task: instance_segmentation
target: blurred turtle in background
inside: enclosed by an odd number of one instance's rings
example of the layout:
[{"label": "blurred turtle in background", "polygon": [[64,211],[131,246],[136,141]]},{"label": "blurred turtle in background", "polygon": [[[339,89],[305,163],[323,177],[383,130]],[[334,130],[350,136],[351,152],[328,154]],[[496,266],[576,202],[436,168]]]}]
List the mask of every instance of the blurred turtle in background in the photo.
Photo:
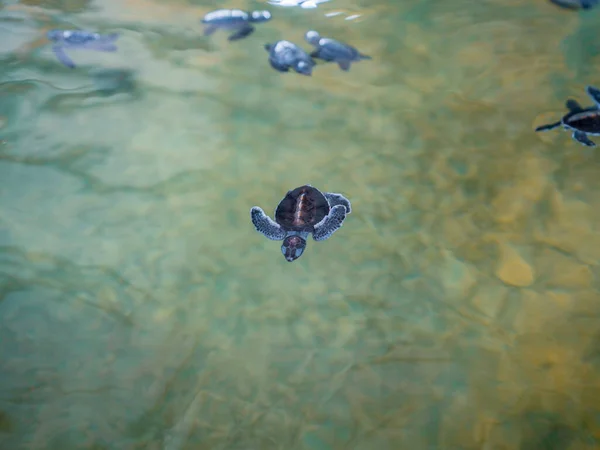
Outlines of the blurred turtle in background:
[{"label": "blurred turtle in background", "polygon": [[552,130],[562,126],[566,130],[572,130],[572,138],[583,145],[590,147],[596,146],[596,144],[588,138],[588,135],[596,136],[600,136],[600,90],[592,86],[587,86],[585,91],[594,102],[596,106],[584,108],[576,101],[572,99],[567,100],[566,105],[569,111],[560,121],[553,123],[540,126],[535,129],[536,132]]},{"label": "blurred turtle in background", "polygon": [[550,2],[556,5],[566,9],[577,10],[581,9],[584,10],[588,10],[593,8],[597,6],[600,2],[600,0],[550,0]]},{"label": "blurred turtle in background", "polygon": [[311,30],[305,34],[305,40],[309,43],[315,46],[315,50],[309,56],[331,62],[336,62],[342,70],[349,71],[352,62],[358,61],[371,58],[370,56],[362,54],[355,48],[349,45],[330,38],[322,38],[317,31]]},{"label": "blurred turtle in background", "polygon": [[318,4],[330,1],[328,0],[269,0],[268,3],[274,5],[287,7],[291,7],[298,6],[304,9],[311,9],[316,8]]},{"label": "blurred turtle in background", "polygon": [[232,30],[236,31],[227,38],[231,41],[238,40],[246,37],[253,33],[255,29],[252,23],[259,23],[271,20],[271,13],[268,11],[255,11],[247,12],[237,9],[220,9],[206,14],[201,22],[205,25],[204,34],[206,36],[213,34],[218,29]]},{"label": "blurred turtle in background", "polygon": [[286,40],[281,40],[271,44],[265,44],[264,48],[269,52],[269,62],[273,68],[281,72],[288,72],[290,68],[303,75],[311,76],[312,70],[316,63],[302,48],[291,42]]},{"label": "blurred turtle in background", "polygon": [[73,60],[66,54],[65,50],[80,49],[108,52],[115,52],[117,49],[115,42],[119,36],[117,33],[103,34],[81,30],[62,30],[54,29],[47,32],[47,38],[54,43],[53,48],[53,52],[61,63],[70,68],[76,68]]}]

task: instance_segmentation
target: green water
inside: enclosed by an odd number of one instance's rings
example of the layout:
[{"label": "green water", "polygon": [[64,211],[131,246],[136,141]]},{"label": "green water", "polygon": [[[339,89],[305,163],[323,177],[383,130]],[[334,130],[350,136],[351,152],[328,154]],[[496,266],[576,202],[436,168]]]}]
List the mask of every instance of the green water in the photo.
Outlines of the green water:
[{"label": "green water", "polygon": [[[600,153],[577,144],[564,132],[533,133],[536,126],[559,119],[569,96],[589,106],[584,87],[600,83],[599,9],[581,13],[562,10],[544,0],[365,1],[333,0],[312,10],[273,7],[261,2],[114,0],[4,1],[0,14],[0,450],[138,449],[185,450],[513,450],[588,450],[600,448]],[[278,243],[261,237],[250,223],[249,209],[257,204],[270,214],[287,190],[308,183],[324,191],[342,192],[354,207],[340,231],[324,242],[309,241],[303,257],[291,264],[283,260]],[[264,43],[286,38],[308,48],[301,37],[309,28],[352,44],[373,57],[342,73],[334,64],[320,64],[310,78],[269,68]],[[47,29],[74,27],[121,33],[118,53],[71,52],[78,69],[60,66],[43,35]],[[198,21],[206,12],[221,7],[269,8],[275,17],[242,42],[229,43],[223,31],[205,39]]]}]

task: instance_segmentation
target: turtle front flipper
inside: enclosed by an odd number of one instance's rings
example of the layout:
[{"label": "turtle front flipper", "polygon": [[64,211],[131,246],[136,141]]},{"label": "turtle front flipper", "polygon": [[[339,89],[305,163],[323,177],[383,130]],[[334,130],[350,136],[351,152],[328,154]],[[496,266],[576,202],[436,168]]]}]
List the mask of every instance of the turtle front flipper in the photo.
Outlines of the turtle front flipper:
[{"label": "turtle front flipper", "polygon": [[321,241],[327,239],[342,226],[346,216],[346,207],[340,204],[333,207],[325,218],[314,227],[313,238],[316,241]]},{"label": "turtle front flipper", "polygon": [[255,30],[254,26],[248,24],[240,29],[236,32],[229,36],[228,39],[229,41],[233,41],[245,38],[246,37],[253,33]]},{"label": "turtle front flipper", "polygon": [[586,86],[586,91],[589,97],[593,100],[597,107],[600,107],[600,90],[592,86]]},{"label": "turtle front flipper", "polygon": [[574,113],[578,112],[583,111],[584,108],[575,100],[573,99],[568,99],[565,105],[570,112]]},{"label": "turtle front flipper", "polygon": [[562,122],[560,121],[557,122],[540,126],[535,129],[536,132],[545,131],[551,130],[557,128],[562,125]]},{"label": "turtle front flipper", "polygon": [[343,205],[346,210],[346,214],[351,214],[351,206],[350,201],[341,194],[337,193],[332,193],[326,192],[324,194],[331,208],[337,205]]},{"label": "turtle front flipper", "polygon": [[572,135],[572,138],[578,142],[584,145],[589,147],[593,147],[597,145],[587,137],[586,133],[585,133],[581,131],[574,131]]},{"label": "turtle front flipper", "polygon": [[67,55],[63,46],[59,45],[53,45],[52,49],[54,53],[60,62],[67,67],[72,68],[72,69],[76,67],[74,61]]},{"label": "turtle front flipper", "polygon": [[283,240],[287,233],[278,224],[265,214],[263,210],[259,207],[256,206],[251,209],[251,219],[253,224],[258,232],[259,232],[269,239],[274,240]]}]

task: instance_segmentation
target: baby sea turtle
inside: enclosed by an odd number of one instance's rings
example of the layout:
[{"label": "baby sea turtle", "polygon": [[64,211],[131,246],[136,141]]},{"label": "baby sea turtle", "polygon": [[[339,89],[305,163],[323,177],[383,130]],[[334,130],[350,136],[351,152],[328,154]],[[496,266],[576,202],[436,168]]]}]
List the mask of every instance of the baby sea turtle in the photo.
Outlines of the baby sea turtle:
[{"label": "baby sea turtle", "polygon": [[370,56],[362,54],[355,48],[351,46],[333,39],[327,38],[322,38],[318,32],[311,30],[305,34],[306,41],[316,47],[315,51],[309,55],[329,62],[336,62],[343,71],[348,71],[352,62],[371,58]]},{"label": "baby sea turtle", "polygon": [[313,67],[316,65],[315,61],[301,48],[295,44],[286,40],[281,40],[271,44],[267,44],[263,47],[269,52],[269,62],[273,68],[281,72],[288,72],[291,67],[298,73],[311,77]]},{"label": "baby sea turtle", "polygon": [[117,50],[115,43],[119,35],[118,33],[102,34],[81,30],[60,30],[55,29],[47,31],[47,38],[54,43],[53,48],[53,52],[61,63],[70,68],[76,68],[73,60],[66,54],[65,50],[78,49],[82,49],[106,52],[113,52]]},{"label": "baby sea turtle", "polygon": [[227,38],[231,41],[238,40],[249,36],[255,29],[252,23],[256,23],[265,22],[271,19],[271,13],[268,11],[255,11],[247,12],[237,9],[220,9],[206,14],[202,20],[202,23],[205,24],[204,36],[212,35],[218,28],[236,31]]},{"label": "baby sea turtle", "polygon": [[550,2],[556,5],[566,9],[577,10],[581,9],[584,10],[588,10],[593,8],[597,6],[600,2],[600,0],[550,0]]},{"label": "baby sea turtle", "polygon": [[306,246],[306,240],[311,232],[315,241],[325,240],[341,227],[347,214],[351,214],[351,204],[343,195],[335,193],[323,193],[309,185],[304,185],[288,192],[276,208],[274,221],[259,207],[255,206],[251,210],[251,220],[257,230],[270,240],[283,240],[281,250],[287,261],[292,262],[301,256]]},{"label": "baby sea turtle", "polygon": [[560,121],[545,125],[540,126],[535,129],[536,132],[551,130],[562,126],[567,130],[572,130],[572,138],[585,146],[592,147],[597,145],[587,137],[587,135],[600,136],[600,90],[592,86],[586,86],[586,92],[596,105],[592,107],[584,108],[576,101],[572,99],[567,100],[566,105],[569,111]]}]

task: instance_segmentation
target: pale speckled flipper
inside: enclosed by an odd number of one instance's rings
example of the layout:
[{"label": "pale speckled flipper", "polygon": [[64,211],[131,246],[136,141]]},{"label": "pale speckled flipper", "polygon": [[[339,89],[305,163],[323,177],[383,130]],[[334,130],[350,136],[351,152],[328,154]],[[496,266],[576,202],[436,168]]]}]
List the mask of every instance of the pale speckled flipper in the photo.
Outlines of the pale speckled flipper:
[{"label": "pale speckled flipper", "polygon": [[253,33],[256,29],[251,25],[247,24],[247,25],[243,27],[228,37],[228,41],[233,41],[241,39],[246,37]]},{"label": "pale speckled flipper", "polygon": [[67,55],[63,46],[59,45],[55,45],[51,48],[56,56],[61,63],[70,68],[74,68],[76,67],[74,61]]},{"label": "pale speckled flipper", "polygon": [[586,88],[586,92],[595,103],[597,107],[600,107],[600,90],[592,86],[587,86]]},{"label": "pale speckled flipper", "polygon": [[337,205],[343,205],[346,209],[346,214],[351,214],[351,206],[350,201],[341,194],[337,193],[330,193],[328,192],[324,194],[331,208]]},{"label": "pale speckled flipper", "polygon": [[582,144],[589,147],[594,147],[597,145],[587,137],[586,133],[579,131],[574,131],[572,134],[572,138]]},{"label": "pale speckled flipper", "polygon": [[263,210],[259,207],[254,206],[251,210],[251,219],[253,224],[258,232],[259,232],[269,239],[274,240],[282,240],[286,237],[286,232],[278,224],[265,214]]},{"label": "pale speckled flipper", "polygon": [[337,230],[341,227],[346,216],[346,207],[340,204],[333,207],[325,218],[314,227],[313,238],[316,241],[321,241],[328,238]]}]

